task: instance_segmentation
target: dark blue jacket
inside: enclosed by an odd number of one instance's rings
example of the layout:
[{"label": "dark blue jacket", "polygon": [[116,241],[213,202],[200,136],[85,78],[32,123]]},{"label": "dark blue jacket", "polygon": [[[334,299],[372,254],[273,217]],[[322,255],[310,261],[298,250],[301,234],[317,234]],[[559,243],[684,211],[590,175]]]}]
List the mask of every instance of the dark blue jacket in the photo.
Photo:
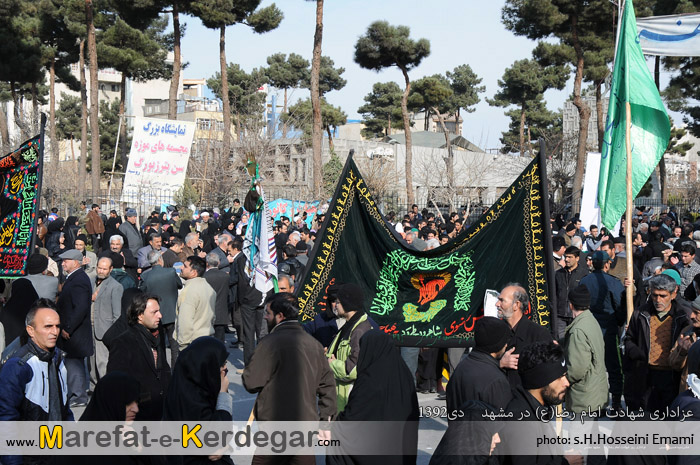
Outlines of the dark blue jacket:
[{"label": "dark blue jacket", "polygon": [[602,327],[617,326],[616,312],[620,309],[622,295],[625,289],[619,279],[600,270],[597,270],[592,273],[582,278],[580,284],[585,285],[589,292],[591,297],[591,302],[590,311]]},{"label": "dark blue jacket", "polygon": [[[5,363],[0,371],[0,421],[48,421],[49,399],[48,362],[41,361],[37,354],[37,349],[30,343],[23,346]],[[56,348],[51,362],[57,367],[58,381],[61,391],[61,416],[64,421],[73,421],[74,417],[67,403],[67,376],[66,369],[63,363],[63,353]],[[21,456],[3,456],[0,460],[3,465],[16,465],[28,462]]]},{"label": "dark blue jacket", "polygon": [[71,336],[69,340],[59,337],[59,347],[65,352],[67,357],[78,358],[91,356],[94,352],[93,344],[91,316],[91,309],[92,285],[90,279],[83,269],[79,268],[68,277],[64,284],[57,303],[62,328]]}]

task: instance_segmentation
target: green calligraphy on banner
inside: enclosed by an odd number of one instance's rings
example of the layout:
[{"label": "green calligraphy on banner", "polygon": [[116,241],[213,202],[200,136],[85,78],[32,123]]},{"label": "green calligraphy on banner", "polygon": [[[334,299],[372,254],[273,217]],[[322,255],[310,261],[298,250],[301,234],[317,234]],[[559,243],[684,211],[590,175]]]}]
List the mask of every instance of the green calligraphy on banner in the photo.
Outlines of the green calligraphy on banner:
[{"label": "green calligraphy on banner", "polygon": [[0,277],[11,278],[25,275],[26,260],[31,252],[33,235],[36,228],[36,216],[40,187],[42,158],[43,154],[43,122],[41,134],[25,142],[16,150],[0,158]]},{"label": "green calligraphy on banner", "polygon": [[547,272],[552,260],[545,252],[544,215],[542,188],[542,172],[536,158],[524,171],[493,206],[451,242],[436,249],[420,252],[407,247],[391,225],[385,222],[351,156],[346,164],[305,272],[297,287],[302,322],[312,320],[318,312],[328,311],[327,294],[329,285],[348,282],[359,284],[365,290],[365,309],[382,330],[391,335],[400,345],[447,347],[469,345],[476,321],[483,316],[483,302],[487,289],[499,290],[508,282],[519,282],[527,289],[531,304],[526,313],[528,317],[540,325],[549,326],[550,318]]}]

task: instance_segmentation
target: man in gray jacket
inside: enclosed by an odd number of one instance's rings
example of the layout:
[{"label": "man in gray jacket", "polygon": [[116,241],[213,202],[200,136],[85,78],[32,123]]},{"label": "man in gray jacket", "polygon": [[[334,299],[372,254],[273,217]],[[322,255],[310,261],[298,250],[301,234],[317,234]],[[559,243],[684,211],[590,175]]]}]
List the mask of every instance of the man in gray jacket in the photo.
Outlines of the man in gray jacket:
[{"label": "man in gray jacket", "polygon": [[125,214],[126,221],[120,225],[119,232],[125,237],[128,244],[128,248],[132,253],[134,257],[136,257],[139,249],[143,246],[142,238],[140,233],[136,224],[137,219],[137,215],[136,211],[132,209],[128,209]]},{"label": "man in gray jacket", "polygon": [[121,315],[121,301],[124,289],[122,285],[109,275],[113,269],[112,260],[106,256],[98,260],[96,270],[96,277],[92,299],[93,335],[95,350],[94,354],[90,357],[90,384],[94,387],[101,377],[105,376],[109,355],[109,351],[102,341],[104,334]]}]

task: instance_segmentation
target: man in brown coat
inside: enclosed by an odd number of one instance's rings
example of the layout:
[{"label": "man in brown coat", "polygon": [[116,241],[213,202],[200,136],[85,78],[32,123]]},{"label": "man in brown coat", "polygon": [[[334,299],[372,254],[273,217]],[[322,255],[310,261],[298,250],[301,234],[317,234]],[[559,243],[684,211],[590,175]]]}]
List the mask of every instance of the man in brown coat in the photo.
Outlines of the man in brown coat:
[{"label": "man in brown coat", "polygon": [[92,204],[91,210],[87,214],[87,220],[85,227],[88,233],[91,237],[91,241],[93,246],[93,251],[97,254],[100,250],[101,237],[105,231],[105,227],[102,219],[100,215],[100,208],[98,204]]},{"label": "man in brown coat", "polygon": [[[258,421],[328,421],[336,412],[336,392],[334,378],[320,343],[304,330],[298,320],[298,302],[296,297],[289,293],[272,294],[267,298],[265,306],[265,318],[270,332],[258,344],[248,365],[243,372],[242,379],[245,388],[252,393],[258,393],[254,409],[255,416]],[[294,458],[285,456],[286,463],[309,464],[315,463],[313,455],[301,455]],[[274,461],[278,457],[257,455],[253,458],[252,465],[259,465]]]}]

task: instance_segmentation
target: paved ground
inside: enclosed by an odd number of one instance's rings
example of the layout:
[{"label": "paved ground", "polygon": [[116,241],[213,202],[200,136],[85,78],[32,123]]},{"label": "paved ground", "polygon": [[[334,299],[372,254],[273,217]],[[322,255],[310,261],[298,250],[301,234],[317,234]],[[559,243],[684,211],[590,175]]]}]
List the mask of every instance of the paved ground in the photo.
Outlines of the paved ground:
[{"label": "paved ground", "polygon": [[[234,408],[233,417],[235,421],[245,421],[249,418],[256,396],[247,392],[242,385],[241,375],[236,373],[236,368],[243,368],[243,354],[241,349],[233,349],[229,347],[229,378],[230,382],[229,391],[233,397]],[[419,429],[418,465],[428,465],[433,452],[447,427],[447,420],[443,418],[429,418],[425,416],[421,418]],[[437,400],[435,394],[418,394],[419,405],[426,414],[425,407],[445,407],[445,400]],[[236,465],[250,465],[252,457],[238,456],[234,458]],[[326,463],[320,455],[317,459],[317,464]]]},{"label": "paved ground", "polygon": [[[233,417],[235,421],[248,421],[256,396],[247,392],[242,384],[241,375],[236,373],[236,369],[243,368],[243,356],[242,349],[231,349],[229,342],[236,337],[227,334],[227,347],[229,351],[229,371],[228,376],[230,381],[229,390],[233,398]],[[434,450],[447,427],[447,420],[443,418],[434,418],[429,415],[425,415],[421,418],[419,428],[418,465],[427,465]],[[424,394],[418,393],[419,405],[423,413],[427,414],[426,407],[440,408],[445,406],[445,401],[437,399],[435,394]],[[250,465],[252,456],[234,456],[235,465]],[[85,408],[74,408],[74,413],[77,420]],[[317,464],[325,464],[324,456],[317,456]],[[433,409],[427,409],[432,413]]]}]

